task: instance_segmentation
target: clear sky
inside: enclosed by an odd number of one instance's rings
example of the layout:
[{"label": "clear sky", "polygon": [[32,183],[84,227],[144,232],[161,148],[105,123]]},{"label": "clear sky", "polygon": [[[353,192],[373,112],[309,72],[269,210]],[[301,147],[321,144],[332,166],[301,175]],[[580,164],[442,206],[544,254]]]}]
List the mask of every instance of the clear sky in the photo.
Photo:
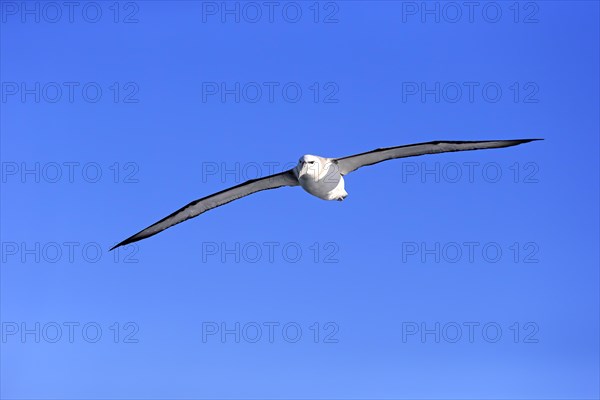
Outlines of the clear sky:
[{"label": "clear sky", "polygon": [[[0,397],[9,399],[188,398],[583,398],[599,398],[599,36],[598,2],[378,2],[44,2],[1,1],[1,312]],[[266,191],[219,208],[137,244],[108,253],[111,246],[193,200],[249,179],[288,168],[304,153],[338,157],[382,147],[436,140],[542,138],[546,140],[505,149],[435,155],[392,161],[360,170],[347,177],[345,202],[324,202],[295,187]]]}]

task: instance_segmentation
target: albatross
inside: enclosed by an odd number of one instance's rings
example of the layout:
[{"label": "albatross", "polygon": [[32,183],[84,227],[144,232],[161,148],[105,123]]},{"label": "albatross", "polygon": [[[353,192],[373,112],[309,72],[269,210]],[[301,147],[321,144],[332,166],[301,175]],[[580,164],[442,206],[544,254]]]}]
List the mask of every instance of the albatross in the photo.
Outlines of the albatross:
[{"label": "albatross", "polygon": [[235,186],[199,199],[188,204],[164,218],[112,247],[110,250],[150,237],[164,230],[182,222],[195,217],[207,211],[241,198],[260,191],[288,186],[300,186],[308,193],[321,199],[343,201],[347,196],[344,177],[350,173],[362,167],[379,163],[387,160],[439,153],[500,148],[513,146],[541,139],[515,139],[511,140],[462,141],[435,141],[378,149],[341,158],[328,158],[308,154],[301,157],[296,167],[286,171],[260,178],[250,180]]}]

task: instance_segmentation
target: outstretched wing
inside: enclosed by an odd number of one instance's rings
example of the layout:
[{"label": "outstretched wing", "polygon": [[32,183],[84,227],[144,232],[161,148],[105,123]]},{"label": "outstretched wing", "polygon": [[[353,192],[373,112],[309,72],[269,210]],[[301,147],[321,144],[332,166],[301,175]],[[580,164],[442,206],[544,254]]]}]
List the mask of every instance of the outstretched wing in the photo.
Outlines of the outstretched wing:
[{"label": "outstretched wing", "polygon": [[293,170],[289,170],[284,172],[257,179],[247,181],[241,184],[194,201],[190,203],[166,217],[116,245],[109,250],[112,250],[118,247],[144,239],[154,235],[172,226],[197,216],[207,211],[248,195],[264,190],[277,188],[284,186],[295,186],[299,184]]},{"label": "outstretched wing", "polygon": [[514,140],[469,141],[436,141],[393,147],[376,149],[371,151],[350,156],[336,159],[341,174],[345,175],[361,167],[378,163],[387,160],[429,154],[448,152],[474,150],[498,148],[507,147],[542,139],[516,139]]}]

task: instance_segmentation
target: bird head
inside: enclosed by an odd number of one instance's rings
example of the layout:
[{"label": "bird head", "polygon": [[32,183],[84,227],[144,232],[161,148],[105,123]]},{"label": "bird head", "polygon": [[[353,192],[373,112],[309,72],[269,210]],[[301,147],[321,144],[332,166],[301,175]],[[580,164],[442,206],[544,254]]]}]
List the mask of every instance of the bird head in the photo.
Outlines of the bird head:
[{"label": "bird head", "polygon": [[302,156],[299,160],[296,169],[298,177],[311,177],[316,179],[320,176],[322,169],[322,158],[314,155],[307,154]]},{"label": "bird head", "polygon": [[332,160],[314,155],[307,154],[301,157],[296,168],[296,172],[298,177],[312,178],[316,180],[322,179],[324,177],[329,173],[337,172],[337,169],[331,167],[338,167]]}]

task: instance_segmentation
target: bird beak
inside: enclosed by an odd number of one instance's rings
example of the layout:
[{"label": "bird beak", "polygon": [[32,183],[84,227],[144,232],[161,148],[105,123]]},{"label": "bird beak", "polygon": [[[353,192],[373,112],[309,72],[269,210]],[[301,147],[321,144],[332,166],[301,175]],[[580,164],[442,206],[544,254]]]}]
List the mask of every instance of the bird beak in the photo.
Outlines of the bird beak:
[{"label": "bird beak", "polygon": [[298,166],[296,167],[298,172],[298,175],[303,175],[305,173],[305,169],[306,165],[304,162],[299,162]]}]

